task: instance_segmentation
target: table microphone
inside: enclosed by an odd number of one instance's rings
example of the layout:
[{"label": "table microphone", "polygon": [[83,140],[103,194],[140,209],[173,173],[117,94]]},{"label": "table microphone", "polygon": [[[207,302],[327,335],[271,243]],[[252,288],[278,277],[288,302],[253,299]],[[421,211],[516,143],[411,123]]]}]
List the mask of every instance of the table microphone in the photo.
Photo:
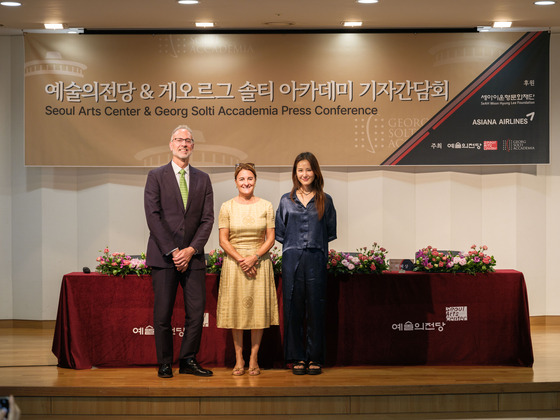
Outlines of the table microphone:
[{"label": "table microphone", "polygon": [[83,273],[88,274],[91,272],[89,267],[83,267]]}]

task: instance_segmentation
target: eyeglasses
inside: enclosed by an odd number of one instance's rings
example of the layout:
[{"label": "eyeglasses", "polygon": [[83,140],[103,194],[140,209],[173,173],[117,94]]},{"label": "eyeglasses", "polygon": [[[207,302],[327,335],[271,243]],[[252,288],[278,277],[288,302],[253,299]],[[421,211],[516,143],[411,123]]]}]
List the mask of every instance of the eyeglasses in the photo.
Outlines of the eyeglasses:
[{"label": "eyeglasses", "polygon": [[253,168],[255,168],[255,164],[253,163],[236,163],[235,166],[235,168],[239,168],[238,167],[243,165],[247,165]]},{"label": "eyeglasses", "polygon": [[186,143],[188,145],[192,145],[194,143],[194,139],[192,139],[186,138],[188,139],[180,138],[174,138],[173,141],[179,144],[184,143]]}]

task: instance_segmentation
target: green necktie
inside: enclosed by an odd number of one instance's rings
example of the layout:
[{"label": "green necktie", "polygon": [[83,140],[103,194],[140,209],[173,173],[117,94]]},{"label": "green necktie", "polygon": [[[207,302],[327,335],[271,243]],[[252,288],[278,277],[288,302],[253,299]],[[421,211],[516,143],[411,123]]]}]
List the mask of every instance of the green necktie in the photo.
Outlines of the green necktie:
[{"label": "green necktie", "polygon": [[185,172],[187,172],[183,169],[182,168],[179,172],[180,176],[179,186],[184,205],[185,210],[186,208],[188,196],[188,188],[185,177]]}]

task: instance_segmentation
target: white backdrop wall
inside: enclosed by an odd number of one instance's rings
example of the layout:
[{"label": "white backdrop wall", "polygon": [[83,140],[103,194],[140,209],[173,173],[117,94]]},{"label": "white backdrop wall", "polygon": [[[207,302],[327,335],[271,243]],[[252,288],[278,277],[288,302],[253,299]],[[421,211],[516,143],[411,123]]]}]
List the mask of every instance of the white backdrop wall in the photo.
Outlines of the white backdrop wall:
[{"label": "white backdrop wall", "polygon": [[[482,167],[324,168],[326,191],[333,196],[338,214],[338,238],[330,246],[340,251],[349,251],[378,242],[388,249],[390,258],[411,258],[417,249],[429,245],[442,249],[467,250],[471,244],[486,244],[497,260],[497,268],[512,268],[524,272],[529,293],[531,315],[560,315],[560,284],[558,264],[560,249],[560,86],[560,34],[552,34],[551,42],[551,165]],[[28,168],[24,167],[23,96],[23,38],[19,36],[0,36],[0,267],[0,319],[55,320],[62,275],[89,266],[92,270],[100,250],[107,246],[112,250],[136,254],[144,251],[148,233],[143,210],[143,189],[148,168]],[[288,168],[265,168],[258,172],[257,194],[277,206],[280,196],[291,188],[291,174]],[[234,196],[233,167],[209,170],[214,187],[216,216],[222,202]],[[217,224],[206,250],[218,247]],[[168,132],[153,143],[167,144]],[[312,150],[320,157],[321,151]]]}]

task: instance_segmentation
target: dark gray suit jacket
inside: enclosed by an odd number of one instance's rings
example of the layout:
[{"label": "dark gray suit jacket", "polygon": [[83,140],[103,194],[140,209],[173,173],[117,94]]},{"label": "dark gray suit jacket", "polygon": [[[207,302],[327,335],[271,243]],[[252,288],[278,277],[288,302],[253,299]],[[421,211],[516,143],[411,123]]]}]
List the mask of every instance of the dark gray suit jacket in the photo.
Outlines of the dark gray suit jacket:
[{"label": "dark gray suit jacket", "polygon": [[202,269],[206,267],[204,257],[204,247],[208,240],[214,222],[213,195],[212,186],[208,174],[190,166],[189,192],[186,210],[184,208],[180,191],[176,177],[171,162],[165,165],[150,171],[147,178],[144,196],[144,203],[147,222],[150,232],[146,254],[148,266],[162,268],[173,268],[174,264],[171,255],[166,255],[176,248],[182,249],[191,246],[198,251],[189,264],[192,269]]}]

